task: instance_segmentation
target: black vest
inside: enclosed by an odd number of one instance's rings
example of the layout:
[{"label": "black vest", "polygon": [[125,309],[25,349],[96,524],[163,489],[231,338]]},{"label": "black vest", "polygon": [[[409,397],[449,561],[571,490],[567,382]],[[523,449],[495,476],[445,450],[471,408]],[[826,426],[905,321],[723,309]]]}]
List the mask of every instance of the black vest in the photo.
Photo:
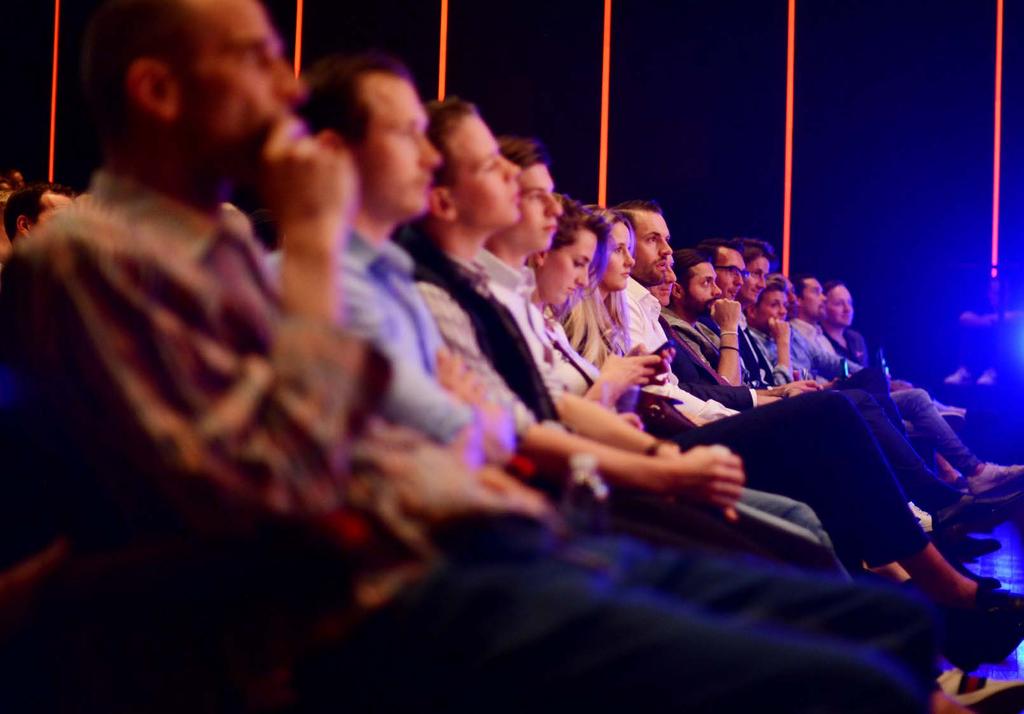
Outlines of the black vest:
[{"label": "black vest", "polygon": [[456,264],[441,251],[419,228],[407,227],[400,232],[395,241],[413,257],[415,264],[415,280],[435,285],[446,291],[469,316],[478,342],[482,351],[511,389],[539,420],[558,420],[557,412],[534,361],[528,345],[511,313],[494,298],[481,295]]}]

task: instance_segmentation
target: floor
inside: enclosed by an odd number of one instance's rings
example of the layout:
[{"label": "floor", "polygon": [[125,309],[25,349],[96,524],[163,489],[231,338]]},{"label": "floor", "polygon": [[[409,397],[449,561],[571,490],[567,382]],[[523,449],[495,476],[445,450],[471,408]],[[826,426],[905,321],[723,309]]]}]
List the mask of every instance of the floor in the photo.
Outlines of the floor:
[{"label": "floor", "polygon": [[[967,567],[980,574],[997,578],[1002,582],[1004,588],[1016,592],[1024,592],[1024,538],[1021,533],[1024,529],[1024,513],[1018,513],[1013,520],[997,527],[989,536],[998,538],[1004,545],[999,551],[979,558],[975,563],[967,563]],[[982,666],[977,673],[995,679],[1024,679],[1024,643],[1015,652],[1002,663]]]},{"label": "floor", "polygon": [[[982,459],[1004,463],[1024,463],[1024,411],[1019,405],[1024,402],[1024,386],[990,388],[952,389],[948,388],[937,390],[943,402],[968,407],[967,425],[962,435],[963,439]],[[1019,508],[1011,519],[995,528],[990,535],[978,533],[978,537],[996,537],[1002,544],[1002,549],[965,564],[974,572],[999,579],[1007,590],[1024,593],[1024,508]],[[976,673],[996,679],[1024,679],[1024,643],[1003,663],[982,666]]]}]

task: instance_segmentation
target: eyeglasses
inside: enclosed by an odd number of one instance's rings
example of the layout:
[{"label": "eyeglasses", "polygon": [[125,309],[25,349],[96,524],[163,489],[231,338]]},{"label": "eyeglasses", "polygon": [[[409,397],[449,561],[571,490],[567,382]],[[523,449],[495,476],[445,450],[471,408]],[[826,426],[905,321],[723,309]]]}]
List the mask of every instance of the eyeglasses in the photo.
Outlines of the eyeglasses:
[{"label": "eyeglasses", "polygon": [[719,270],[730,271],[745,280],[750,277],[750,271],[743,269],[739,269],[738,267],[729,265],[713,265],[715,270]]}]

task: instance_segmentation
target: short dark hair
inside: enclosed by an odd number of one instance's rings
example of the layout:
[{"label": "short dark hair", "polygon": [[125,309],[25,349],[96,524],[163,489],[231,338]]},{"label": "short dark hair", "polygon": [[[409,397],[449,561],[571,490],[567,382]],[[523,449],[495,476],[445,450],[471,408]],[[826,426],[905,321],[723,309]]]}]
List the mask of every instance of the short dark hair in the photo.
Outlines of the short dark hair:
[{"label": "short dark hair", "polygon": [[791,280],[794,287],[794,293],[798,298],[802,298],[804,292],[808,286],[809,281],[817,279],[813,274],[802,273],[794,276]]},{"label": "short dark hair", "polygon": [[706,238],[697,245],[697,249],[705,252],[712,256],[712,263],[716,262],[719,256],[718,250],[725,249],[733,250],[743,255],[743,247],[742,240],[738,239],[714,238]]},{"label": "short dark hair", "polygon": [[82,44],[81,73],[84,93],[91,107],[101,137],[110,138],[119,135],[126,127],[127,111],[125,91],[125,75],[132,62],[143,56],[161,57],[176,63],[183,62],[193,52],[195,35],[193,14],[180,0],[109,0],[94,13],[87,26]]},{"label": "short dark hair", "polygon": [[766,281],[766,286],[759,294],[755,302],[755,305],[760,305],[765,294],[775,291],[780,291],[784,293],[788,292],[787,287],[784,281],[776,279]]},{"label": "short dark hair", "polygon": [[304,76],[310,91],[308,100],[301,112],[311,130],[315,132],[325,129],[333,130],[346,140],[352,142],[360,142],[364,139],[370,112],[360,90],[360,80],[366,76],[374,73],[385,74],[402,79],[414,84],[412,74],[405,64],[393,56],[377,51],[371,51],[353,55],[333,55],[322,58],[311,67]]},{"label": "short dark hair", "polygon": [[767,258],[770,267],[775,262],[775,252],[770,243],[760,239],[749,237],[743,237],[736,239],[742,243],[742,252],[745,263],[749,263],[761,257]]},{"label": "short dark hair", "polygon": [[680,281],[684,285],[688,283],[691,277],[691,272],[693,268],[702,263],[707,262],[713,264],[713,253],[699,248],[688,248],[678,249],[672,252],[673,262],[678,277],[680,272],[686,271]]},{"label": "short dark hair", "polygon": [[636,220],[637,214],[643,212],[654,213],[658,215],[663,215],[663,211],[660,205],[656,200],[650,199],[634,199],[625,201],[613,206],[611,210],[615,211],[619,215],[627,222],[635,235],[636,232]]},{"label": "short dark hair", "polygon": [[826,294],[835,288],[840,287],[844,287],[849,289],[845,282],[840,280],[831,280],[824,283],[823,288],[823,294]]},{"label": "short dark hair", "polygon": [[25,182],[21,171],[14,168],[0,170],[0,190],[13,191],[23,186]]},{"label": "short dark hair", "polygon": [[42,197],[47,193],[53,193],[73,197],[75,194],[73,190],[60,184],[41,182],[35,182],[27,185],[11,193],[4,208],[3,215],[4,228],[9,238],[13,240],[17,230],[17,221],[20,216],[27,216],[33,223],[37,221],[42,209],[41,205]]},{"label": "short dark hair", "polygon": [[549,154],[543,143],[538,139],[530,137],[522,137],[505,135],[498,138],[499,149],[504,157],[522,169],[526,169],[538,164],[543,165],[550,168],[552,162]]},{"label": "short dark hair", "polygon": [[450,164],[451,150],[448,140],[458,123],[469,116],[479,116],[479,112],[474,104],[451,95],[443,101],[431,101],[426,105],[429,121],[427,132],[428,138],[441,155],[443,162],[435,172],[434,185],[447,185],[451,183],[452,177]]}]

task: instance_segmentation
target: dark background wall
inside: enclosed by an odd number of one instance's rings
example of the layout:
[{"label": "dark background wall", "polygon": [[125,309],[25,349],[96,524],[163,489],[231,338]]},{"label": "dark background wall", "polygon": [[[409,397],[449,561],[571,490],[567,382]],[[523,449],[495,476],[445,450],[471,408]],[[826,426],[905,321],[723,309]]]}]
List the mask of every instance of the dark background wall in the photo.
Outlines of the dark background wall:
[{"label": "dark background wall", "polygon": [[[792,270],[847,279],[857,300],[859,326],[875,344],[884,344],[898,373],[932,382],[955,366],[954,321],[987,276],[990,228],[995,16],[995,0],[863,0],[805,0],[798,5],[797,25]],[[759,235],[781,247],[787,0],[619,0],[613,13],[609,201],[653,196],[663,203],[677,246],[715,235]],[[603,2],[523,0],[498,22],[495,5],[451,0],[447,92],[474,100],[497,132],[535,134],[552,149],[559,188],[587,202],[596,198]],[[305,0],[304,65],[327,52],[375,47],[393,51],[409,61],[425,98],[436,95],[440,0],[359,3]],[[52,2],[41,1],[4,7],[7,41],[0,46],[8,99],[0,140],[0,164],[19,166],[30,179],[45,179],[48,151]],[[1024,258],[1024,130],[1024,3],[1008,0],[1005,29],[1002,248],[1005,275],[1014,279]],[[83,188],[99,157],[77,85],[79,39],[95,0],[63,0],[56,180]],[[295,28],[294,0],[267,3],[291,54]]]}]

